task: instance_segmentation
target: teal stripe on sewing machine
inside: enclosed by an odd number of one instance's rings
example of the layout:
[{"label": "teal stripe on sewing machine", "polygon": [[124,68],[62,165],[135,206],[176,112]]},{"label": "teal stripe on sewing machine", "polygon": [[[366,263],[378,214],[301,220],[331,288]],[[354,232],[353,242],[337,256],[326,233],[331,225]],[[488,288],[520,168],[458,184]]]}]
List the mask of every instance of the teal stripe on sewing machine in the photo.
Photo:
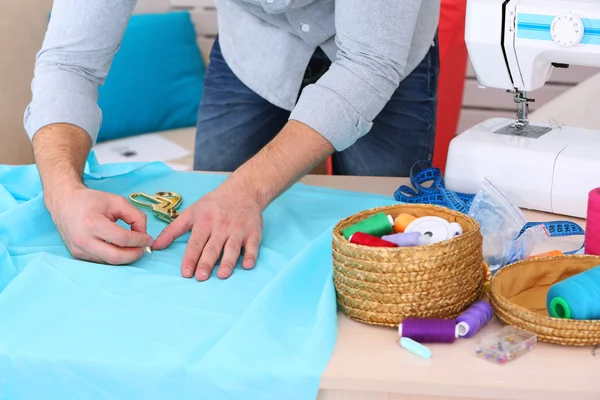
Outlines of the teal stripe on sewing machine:
[{"label": "teal stripe on sewing machine", "polygon": [[[445,184],[440,169],[432,167],[430,161],[417,161],[412,166],[410,172],[410,180],[412,187],[404,185],[400,186],[394,193],[394,197],[398,202],[413,204],[431,204],[446,207],[465,214],[468,214],[470,208],[475,195],[456,192],[446,189]],[[525,225],[517,236],[518,237],[528,228],[542,223],[548,231],[551,237],[559,237],[580,235],[584,236],[585,232],[579,225],[570,221],[553,221],[549,222],[529,222]],[[570,252],[565,252],[565,254],[573,254],[578,252],[585,247],[583,243],[581,248]]]},{"label": "teal stripe on sewing machine", "polygon": [[[528,39],[552,41],[550,30],[552,22],[556,16],[550,15],[528,14],[517,14],[517,37],[521,39]],[[584,34],[580,44],[600,45],[600,19],[595,19],[581,18],[584,28]]]}]

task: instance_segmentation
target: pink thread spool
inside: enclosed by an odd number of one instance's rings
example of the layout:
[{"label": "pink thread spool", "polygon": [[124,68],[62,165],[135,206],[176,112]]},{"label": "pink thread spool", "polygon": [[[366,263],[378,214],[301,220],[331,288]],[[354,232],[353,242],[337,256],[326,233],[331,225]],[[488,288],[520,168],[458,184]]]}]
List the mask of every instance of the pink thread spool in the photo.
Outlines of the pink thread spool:
[{"label": "pink thread spool", "polygon": [[588,201],[585,235],[585,246],[584,253],[590,255],[600,255],[600,188],[595,188],[589,192]]}]

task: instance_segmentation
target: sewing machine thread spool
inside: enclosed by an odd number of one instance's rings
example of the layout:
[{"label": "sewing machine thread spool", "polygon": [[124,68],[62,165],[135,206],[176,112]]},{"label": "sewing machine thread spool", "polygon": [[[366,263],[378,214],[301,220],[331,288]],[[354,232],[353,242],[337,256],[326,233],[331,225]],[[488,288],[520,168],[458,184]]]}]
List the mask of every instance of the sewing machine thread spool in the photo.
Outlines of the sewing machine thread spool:
[{"label": "sewing machine thread spool", "polygon": [[589,192],[588,197],[587,213],[585,235],[585,246],[584,250],[585,254],[594,255],[600,255],[600,188],[595,188]]},{"label": "sewing machine thread spool", "polygon": [[472,305],[456,319],[458,333],[459,337],[470,338],[482,328],[486,324],[490,321],[493,316],[493,310],[491,306],[487,301],[479,300]]},{"label": "sewing machine thread spool", "polygon": [[547,295],[547,308],[550,315],[555,318],[559,318],[581,320],[591,320],[600,319],[600,265],[553,284],[550,288]]},{"label": "sewing machine thread spool", "polygon": [[433,319],[405,318],[400,325],[399,323],[398,332],[400,337],[406,337],[422,343],[453,343],[459,335],[458,328],[454,319]]},{"label": "sewing machine thread spool", "polygon": [[392,233],[393,229],[394,221],[392,217],[382,212],[379,212],[342,230],[342,233],[347,240],[356,232],[360,232],[379,237]]},{"label": "sewing machine thread spool", "polygon": [[399,247],[395,243],[388,241],[378,237],[361,232],[356,232],[350,236],[349,241],[352,243],[372,247]]}]

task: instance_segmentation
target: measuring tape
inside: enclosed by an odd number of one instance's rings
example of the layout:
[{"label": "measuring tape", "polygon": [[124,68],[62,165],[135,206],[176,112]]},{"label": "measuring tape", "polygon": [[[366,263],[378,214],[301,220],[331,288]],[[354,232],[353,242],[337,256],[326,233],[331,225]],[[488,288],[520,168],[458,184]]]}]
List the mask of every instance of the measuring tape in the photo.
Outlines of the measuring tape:
[{"label": "measuring tape", "polygon": [[[418,161],[411,167],[410,176],[410,180],[412,188],[406,185],[401,186],[394,192],[394,198],[399,202],[411,204],[428,204],[442,206],[468,215],[468,213],[474,198],[476,194],[468,194],[451,191],[445,188],[444,181],[440,169],[432,167],[428,161]],[[529,228],[540,224],[544,226],[552,237],[562,237],[580,235],[584,235],[585,231],[577,224],[570,221],[563,221],[562,220],[547,222],[529,222],[525,224],[517,236],[517,238]],[[573,254],[578,252],[585,247],[583,243],[580,249],[563,253],[566,254]],[[423,185],[428,182],[432,183],[427,186]],[[415,171],[419,166],[421,170]]]}]

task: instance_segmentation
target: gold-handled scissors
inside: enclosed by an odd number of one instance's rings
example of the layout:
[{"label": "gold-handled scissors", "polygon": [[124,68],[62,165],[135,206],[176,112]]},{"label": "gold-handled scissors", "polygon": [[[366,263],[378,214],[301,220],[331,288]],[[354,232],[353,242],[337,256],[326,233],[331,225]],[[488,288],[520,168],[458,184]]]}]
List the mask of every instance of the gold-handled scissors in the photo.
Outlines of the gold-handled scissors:
[{"label": "gold-handled scissors", "polygon": [[[139,207],[151,210],[154,216],[163,221],[169,223],[179,216],[179,212],[177,209],[181,203],[182,199],[179,194],[172,192],[158,192],[152,195],[141,192],[131,193],[129,197],[130,201]],[[138,199],[143,197],[143,200]]]}]

